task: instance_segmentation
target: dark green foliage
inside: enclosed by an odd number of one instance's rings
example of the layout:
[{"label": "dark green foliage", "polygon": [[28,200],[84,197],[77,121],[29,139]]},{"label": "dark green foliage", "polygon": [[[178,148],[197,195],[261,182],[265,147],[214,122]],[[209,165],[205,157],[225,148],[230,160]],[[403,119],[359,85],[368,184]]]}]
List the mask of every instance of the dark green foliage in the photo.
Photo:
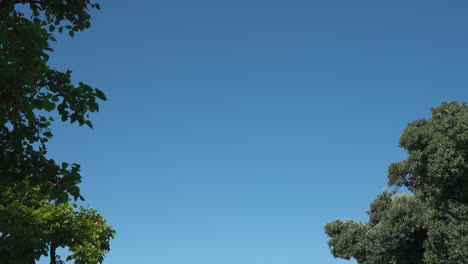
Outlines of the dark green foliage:
[{"label": "dark green foliage", "polygon": [[[79,207],[75,204],[55,204],[45,200],[41,200],[36,197],[40,188],[28,186],[29,192],[20,199],[13,192],[0,194],[1,206],[0,221],[3,230],[8,230],[0,241],[0,263],[18,264],[33,263],[42,256],[52,255],[57,258],[52,252],[58,247],[67,247],[72,254],[66,260],[74,260],[76,264],[98,263],[102,261],[105,253],[110,249],[109,241],[115,236],[115,231],[106,224],[106,220],[94,209]],[[56,259],[58,263],[63,263]]]},{"label": "dark green foliage", "polygon": [[355,258],[359,264],[466,264],[468,259],[468,216],[467,189],[468,165],[467,161],[468,147],[468,106],[464,103],[449,102],[432,109],[432,118],[427,120],[418,120],[410,123],[401,136],[400,145],[408,151],[409,157],[404,161],[389,166],[389,181],[392,185],[408,187],[415,194],[397,194],[385,191],[372,202],[368,211],[369,219],[368,223],[355,222],[351,220],[336,220],[327,224],[324,229],[330,239],[328,243],[334,256],[345,259]]},{"label": "dark green foliage", "polygon": [[449,200],[453,200],[468,204],[468,107],[466,103],[458,104],[453,101],[432,109],[432,118],[425,120],[417,120],[409,124],[400,137],[400,146],[407,150],[409,157],[403,161],[391,164],[389,168],[389,185],[406,186],[412,191],[441,202]]},{"label": "dark green foliage", "polygon": [[[52,136],[50,129],[51,119],[46,113],[56,110],[63,121],[77,122],[81,125],[92,126],[88,113],[100,110],[96,99],[106,100],[104,93],[81,82],[77,87],[71,83],[71,71],[61,72],[50,68],[47,63],[51,50],[49,42],[55,40],[48,30],[52,30],[63,21],[68,22],[69,33],[86,29],[90,24],[87,9],[96,6],[88,1],[75,0],[71,1],[24,1],[2,0],[0,4],[0,150],[0,159],[2,163],[0,167],[0,187],[23,181],[27,175],[33,183],[42,185],[41,192],[45,195],[62,202],[67,202],[69,193],[76,199],[80,197],[79,190],[76,186],[81,180],[79,166],[75,164],[70,167],[57,164],[54,160],[46,158],[46,143]],[[25,2],[29,4],[33,14],[30,20],[14,8],[16,4]]]},{"label": "dark green foliage", "polygon": [[[99,110],[98,100],[107,100],[103,92],[81,82],[74,86],[71,80],[71,71],[62,72],[52,68],[47,64],[51,51],[50,42],[55,40],[52,33],[66,31],[70,36],[91,26],[89,10],[93,8],[99,9],[99,5],[86,0],[0,0],[0,263],[18,264],[33,263],[40,257],[50,255],[52,263],[62,263],[55,254],[55,249],[59,247],[68,247],[73,254],[69,257],[79,264],[87,264],[101,262],[105,253],[109,250],[109,240],[113,237],[115,232],[97,212],[91,209],[77,207],[68,203],[71,198],[82,199],[78,185],[81,181],[80,166],[76,164],[60,163],[47,157],[47,143],[53,136],[50,128],[53,121],[52,111],[63,121],[93,127],[88,115]],[[26,16],[22,11],[29,7],[30,15]]]},{"label": "dark green foliage", "polygon": [[[334,256],[345,259],[355,258],[360,264],[379,264],[383,263],[396,264],[465,264],[468,257],[468,222],[457,219],[433,208],[416,196],[408,194],[393,194],[385,191],[374,200],[368,213],[370,217],[369,223],[355,222],[351,220],[338,220],[328,223],[325,227],[325,231],[331,238],[328,243]],[[459,205],[457,209],[465,212],[458,212],[468,215],[468,207]]]},{"label": "dark green foliage", "polygon": [[[430,226],[428,233],[429,238],[425,244],[426,251],[425,256],[426,263],[453,263],[462,264],[467,263],[468,257],[468,221],[465,219],[457,219],[451,215],[437,209],[433,211],[429,224]],[[468,217],[468,206],[458,204],[450,203],[449,208],[450,212],[455,212],[455,215],[465,216]]]}]

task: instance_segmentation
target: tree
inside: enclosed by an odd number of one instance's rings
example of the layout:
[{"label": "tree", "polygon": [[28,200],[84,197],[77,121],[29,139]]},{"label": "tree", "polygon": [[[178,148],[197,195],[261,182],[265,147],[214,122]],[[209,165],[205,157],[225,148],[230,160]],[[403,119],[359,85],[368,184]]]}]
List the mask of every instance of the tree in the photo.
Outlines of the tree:
[{"label": "tree", "polygon": [[33,263],[42,256],[50,255],[50,264],[64,263],[55,252],[58,247],[67,247],[71,253],[65,260],[73,260],[77,264],[85,264],[102,262],[104,255],[110,248],[109,243],[115,234],[114,230],[106,224],[106,220],[95,210],[89,208],[79,207],[73,203],[58,204],[45,200],[38,200],[39,187],[31,187],[27,196],[20,199],[9,194],[8,197],[2,194],[1,199],[4,211],[0,216],[0,220],[3,224],[3,228],[7,231],[0,240],[0,263],[20,264],[25,263]]},{"label": "tree", "polygon": [[[58,165],[54,160],[44,157],[47,152],[45,143],[53,137],[49,128],[53,119],[45,113],[56,110],[63,121],[77,122],[82,125],[93,127],[88,114],[99,110],[97,99],[106,100],[103,92],[81,82],[75,87],[71,82],[71,71],[61,72],[47,66],[48,52],[52,52],[49,42],[56,41],[51,32],[67,30],[71,36],[90,26],[88,8],[99,8],[98,4],[93,4],[88,0],[45,0],[41,1],[15,0],[0,0],[0,146],[2,165],[0,169],[0,186],[6,186],[23,181],[28,175],[32,183],[41,185],[41,191],[44,195],[62,202],[66,202],[70,194],[76,199],[80,197],[79,189],[76,185],[80,182],[79,165],[73,163],[71,167],[65,163]],[[24,14],[14,8],[18,4],[28,4],[32,12],[31,19],[26,18]]]},{"label": "tree", "polygon": [[[53,159],[46,157],[47,151],[46,144],[53,136],[50,127],[53,120],[50,112],[55,111],[63,122],[76,123],[93,127],[88,115],[99,110],[98,100],[106,100],[106,96],[102,91],[80,82],[75,86],[71,80],[71,71],[60,72],[47,64],[51,51],[50,42],[56,41],[53,35],[56,31],[61,33],[65,31],[72,37],[76,33],[91,26],[89,10],[93,8],[99,9],[100,5],[86,0],[0,0],[0,250],[0,262],[15,264],[33,263],[41,256],[51,255],[51,263],[60,263],[55,253],[57,247],[67,246],[73,254],[69,257],[77,263],[97,263],[102,261],[103,254],[109,250],[109,241],[116,233],[97,212],[91,209],[79,208],[69,202],[70,198],[83,199],[78,185],[81,181],[80,168],[78,164],[58,163]],[[25,7],[29,7],[30,15],[24,14]]]},{"label": "tree", "polygon": [[[338,220],[328,223],[325,227],[326,234],[332,238],[328,242],[331,249],[333,256],[345,259],[355,258],[358,263],[365,264],[379,264],[383,263],[394,264],[464,264],[468,258],[468,222],[453,217],[430,206],[415,195],[407,194],[397,194],[385,191],[373,201],[368,212],[370,220],[366,223],[356,222],[348,219],[344,221]],[[460,214],[468,215],[468,206],[457,205],[457,209]]]},{"label": "tree", "polygon": [[426,199],[431,199],[435,202],[442,203],[453,201],[468,204],[468,107],[466,103],[459,104],[453,100],[452,102],[444,102],[441,106],[431,109],[433,118],[417,120],[409,124],[401,136],[399,145],[405,149],[409,155],[406,160],[389,165],[389,185],[404,186],[413,192],[419,194]]},{"label": "tree", "polygon": [[330,238],[328,243],[334,257],[346,259],[355,258],[360,264],[464,264],[468,258],[468,204],[465,199],[466,195],[468,146],[467,134],[468,120],[468,109],[465,103],[448,102],[432,109],[432,118],[427,120],[418,120],[410,123],[401,136],[400,145],[408,151],[409,157],[405,161],[389,165],[389,185],[407,186],[414,194],[397,194],[393,192],[384,191],[370,204],[369,219],[367,223],[356,222],[351,220],[336,220],[325,225],[325,232]]}]

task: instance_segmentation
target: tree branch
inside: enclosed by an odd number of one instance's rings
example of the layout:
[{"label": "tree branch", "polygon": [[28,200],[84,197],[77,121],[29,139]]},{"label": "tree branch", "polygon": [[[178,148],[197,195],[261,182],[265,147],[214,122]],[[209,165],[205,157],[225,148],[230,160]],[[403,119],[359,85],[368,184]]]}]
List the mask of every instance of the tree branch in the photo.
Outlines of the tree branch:
[{"label": "tree branch", "polygon": [[56,249],[57,247],[55,243],[52,243],[50,246],[50,264],[57,264],[56,259]]},{"label": "tree branch", "polygon": [[457,220],[462,221],[468,221],[468,218],[467,217],[463,217],[459,216],[452,212],[446,209],[439,207],[435,207],[435,209],[440,211],[446,213],[451,216]]},{"label": "tree branch", "polygon": [[453,113],[446,109],[443,109],[445,113],[446,113],[450,116],[453,116]]}]

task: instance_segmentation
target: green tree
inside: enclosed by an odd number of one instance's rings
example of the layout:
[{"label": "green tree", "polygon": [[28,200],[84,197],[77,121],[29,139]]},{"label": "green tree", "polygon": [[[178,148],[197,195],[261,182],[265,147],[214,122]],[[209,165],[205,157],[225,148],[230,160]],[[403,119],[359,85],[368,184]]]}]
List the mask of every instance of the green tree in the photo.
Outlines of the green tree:
[{"label": "green tree", "polygon": [[432,117],[427,120],[417,120],[409,124],[401,136],[400,145],[408,151],[409,156],[405,161],[391,164],[389,168],[389,185],[406,186],[414,194],[398,194],[386,191],[379,195],[370,205],[369,221],[365,223],[348,220],[336,220],[325,225],[325,232],[330,238],[328,243],[334,257],[346,259],[354,258],[360,264],[464,264],[468,258],[468,204],[466,198],[467,192],[468,152],[468,109],[465,103],[459,104],[453,101],[432,109]]},{"label": "green tree", "polygon": [[[468,258],[468,222],[453,217],[431,206],[415,195],[407,194],[396,194],[389,192],[382,192],[371,204],[369,213],[369,221],[365,223],[357,222],[350,220],[336,220],[327,224],[324,231],[331,238],[328,242],[334,257],[346,259],[354,258],[360,264],[379,264],[383,263],[394,264],[464,264]],[[459,205],[455,207],[459,214],[468,215],[468,206]]]},{"label": "green tree", "polygon": [[65,260],[73,260],[77,264],[85,264],[102,262],[105,253],[110,249],[109,242],[115,236],[115,231],[106,224],[106,220],[96,211],[89,208],[79,207],[73,203],[66,203],[58,204],[45,200],[38,199],[39,187],[28,186],[30,191],[20,199],[14,196],[13,192],[1,195],[3,211],[0,215],[1,226],[9,232],[3,234],[0,240],[0,263],[33,263],[42,256],[50,255],[50,264],[64,263],[55,252],[58,247],[67,247],[71,253]]},{"label": "green tree", "polygon": [[80,208],[68,203],[70,198],[83,199],[78,185],[81,181],[80,168],[79,164],[58,163],[53,159],[47,157],[46,143],[53,137],[50,127],[53,121],[52,112],[59,116],[62,121],[93,127],[88,115],[99,110],[98,100],[107,100],[103,92],[81,82],[75,85],[71,82],[71,70],[62,72],[52,68],[48,65],[49,56],[52,51],[50,43],[56,41],[53,35],[56,31],[67,32],[72,38],[75,33],[90,27],[90,9],[99,9],[100,5],[87,0],[0,0],[0,262],[15,264],[33,263],[42,256],[50,255],[52,263],[61,263],[54,252],[57,247],[68,247],[73,254],[68,257],[78,263],[97,263],[102,261],[103,256],[109,249],[109,240],[113,237],[115,232],[97,212],[91,209]]},{"label": "green tree", "polygon": [[[49,43],[56,40],[51,34],[56,30],[61,31],[66,30],[71,35],[90,26],[89,8],[99,8],[98,4],[92,4],[87,0],[47,0],[42,1],[12,0],[0,0],[0,144],[2,165],[0,169],[0,188],[23,181],[27,176],[32,183],[41,185],[41,193],[60,202],[67,202],[69,193],[76,199],[81,197],[77,185],[81,179],[78,164],[73,164],[70,168],[67,163],[57,164],[54,160],[44,157],[47,152],[45,143],[53,136],[49,128],[53,119],[46,113],[56,110],[62,120],[92,127],[88,112],[98,111],[97,99],[106,100],[103,92],[80,82],[77,87],[71,83],[71,71],[61,72],[48,66],[49,53],[53,51]],[[15,8],[19,4],[28,4],[32,14],[30,18],[26,18],[24,13]]]},{"label": "green tree", "polygon": [[432,109],[432,118],[417,120],[409,124],[400,137],[399,145],[405,149],[409,155],[406,160],[389,165],[389,185],[404,186],[413,192],[418,194],[425,199],[430,199],[434,202],[444,204],[448,201],[458,202],[468,204],[468,107],[466,103],[459,104],[453,100],[452,102],[445,102],[440,106]]}]

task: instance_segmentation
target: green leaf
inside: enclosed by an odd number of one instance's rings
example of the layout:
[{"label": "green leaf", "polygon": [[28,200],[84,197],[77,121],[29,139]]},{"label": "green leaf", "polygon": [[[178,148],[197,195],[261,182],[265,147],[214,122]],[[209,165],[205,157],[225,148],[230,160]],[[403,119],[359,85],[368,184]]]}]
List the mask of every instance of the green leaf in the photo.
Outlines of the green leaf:
[{"label": "green leaf", "polygon": [[92,122],[90,120],[86,120],[85,122],[88,127],[93,128]]},{"label": "green leaf", "polygon": [[48,101],[44,101],[44,109],[49,112],[55,109],[55,103]]},{"label": "green leaf", "polygon": [[52,133],[50,131],[46,131],[45,133],[44,131],[44,136],[50,139],[51,137],[52,139]]},{"label": "green leaf", "polygon": [[104,101],[108,100],[107,99],[106,95],[100,90],[96,88],[95,91],[96,96],[100,99]]}]

